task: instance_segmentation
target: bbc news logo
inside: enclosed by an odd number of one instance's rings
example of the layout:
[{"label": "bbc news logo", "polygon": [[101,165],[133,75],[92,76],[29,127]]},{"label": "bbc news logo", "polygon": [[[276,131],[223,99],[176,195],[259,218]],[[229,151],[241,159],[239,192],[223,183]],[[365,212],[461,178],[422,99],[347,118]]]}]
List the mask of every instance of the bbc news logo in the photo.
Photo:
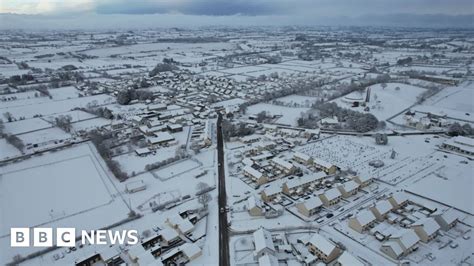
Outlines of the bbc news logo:
[{"label": "bbc news logo", "polygon": [[[50,247],[54,246],[61,247],[74,247],[76,243],[76,232],[75,228],[56,228],[54,231],[53,228],[11,228],[11,247]],[[89,231],[85,230],[81,230],[80,240],[83,245],[88,244],[95,245],[126,244],[133,245],[138,243],[139,239],[137,230],[124,230],[120,231],[104,230],[93,230]]]}]

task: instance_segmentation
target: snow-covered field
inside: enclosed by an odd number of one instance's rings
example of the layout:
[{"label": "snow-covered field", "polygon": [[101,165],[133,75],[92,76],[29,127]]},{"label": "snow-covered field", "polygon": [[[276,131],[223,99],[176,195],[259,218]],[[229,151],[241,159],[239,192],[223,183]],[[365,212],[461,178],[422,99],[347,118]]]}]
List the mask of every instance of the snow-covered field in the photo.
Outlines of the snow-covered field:
[{"label": "snow-covered field", "polygon": [[67,139],[71,138],[71,135],[56,127],[51,127],[53,128],[49,128],[36,131],[19,135],[18,137],[27,145],[28,144],[34,144],[52,141],[58,141]]},{"label": "snow-covered field", "polygon": [[52,124],[49,123],[42,118],[30,118],[32,119],[21,120],[13,122],[5,123],[4,122],[5,129],[5,133],[14,134],[20,134],[32,131],[44,129],[52,127]]},{"label": "snow-covered field", "polygon": [[13,157],[21,155],[21,152],[16,148],[10,144],[4,139],[0,139],[0,149],[1,151],[0,156],[1,154],[0,159],[5,159],[9,157]]},{"label": "snow-covered field", "polygon": [[[438,169],[430,173],[422,178],[418,179],[412,184],[408,186],[408,190],[418,195],[435,200],[442,203],[469,213],[474,215],[474,197],[472,193],[472,189],[474,186],[472,161],[467,161],[462,157],[454,155],[449,155],[449,159],[443,158],[442,154],[439,153],[435,155],[438,161],[445,161],[445,163],[438,163]],[[466,163],[468,164],[460,163],[462,161],[468,162]]]},{"label": "snow-covered field", "polygon": [[295,126],[297,125],[297,120],[301,115],[303,113],[309,110],[309,108],[300,108],[286,107],[280,106],[264,103],[260,103],[255,105],[249,106],[247,112],[249,114],[257,114],[263,111],[275,116],[282,116],[276,120],[276,123]]},{"label": "snow-covered field", "polygon": [[52,221],[65,218],[111,202],[112,198],[107,178],[103,170],[86,145],[79,147],[32,159],[21,164],[9,165],[1,169],[2,175],[0,188],[2,216],[2,228],[1,235],[9,234],[8,227],[33,227],[47,224]]},{"label": "snow-covered field", "polygon": [[288,95],[290,96],[280,97],[282,98],[277,98],[276,101],[279,101],[289,105],[290,106],[294,105],[298,106],[311,107],[311,105],[317,101],[319,99],[317,97],[313,97],[297,95]]},{"label": "snow-covered field", "polygon": [[[375,116],[380,120],[385,120],[411,106],[416,103],[418,96],[425,91],[425,89],[409,85],[398,83],[387,83],[387,87],[383,88],[381,84],[377,84],[371,87],[371,94],[368,106],[370,108],[369,112]],[[351,107],[351,105],[343,101],[344,97],[359,98],[365,99],[366,92],[354,92],[348,95],[334,100],[339,106],[364,113],[364,107],[360,106],[358,107]]]},{"label": "snow-covered field", "polygon": [[19,102],[14,106],[0,106],[0,112],[10,112],[14,117],[18,118],[20,117],[31,118],[35,115],[43,115],[43,116],[66,112],[76,107],[86,107],[90,103],[95,101],[99,104],[105,104],[110,103],[115,101],[115,98],[108,95],[96,95],[93,96],[77,98],[61,100],[53,100],[45,102],[37,103]]},{"label": "snow-covered field", "polygon": [[426,101],[424,104],[429,105],[435,106],[436,108],[449,109],[462,112],[471,113],[471,115],[474,111],[473,100],[474,102],[474,84],[471,80],[463,83],[456,87],[449,87],[444,89],[440,92]]}]

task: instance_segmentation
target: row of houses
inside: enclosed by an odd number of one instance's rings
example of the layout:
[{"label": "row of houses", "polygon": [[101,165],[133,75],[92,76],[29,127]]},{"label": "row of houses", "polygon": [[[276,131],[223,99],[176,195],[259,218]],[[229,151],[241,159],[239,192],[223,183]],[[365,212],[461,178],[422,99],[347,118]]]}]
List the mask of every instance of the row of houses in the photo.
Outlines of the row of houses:
[{"label": "row of houses", "polygon": [[363,233],[371,229],[376,221],[384,221],[388,216],[390,212],[404,207],[410,202],[404,193],[396,193],[387,199],[379,201],[372,206],[367,209],[362,211],[356,216],[349,219],[349,227],[358,232],[359,233]]},{"label": "row of houses", "polygon": [[[397,234],[387,236],[388,240],[383,243],[380,250],[388,256],[397,260],[409,254],[417,249],[417,245],[420,241],[426,243],[434,239],[438,234],[440,230],[448,231],[457,224],[458,217],[453,209],[443,213],[433,213],[431,217],[426,217],[419,220],[406,229],[398,230]],[[377,202],[372,206],[358,213],[358,215],[349,219],[349,227],[360,233],[364,233],[372,229],[377,222],[382,222],[387,220],[391,223],[389,219],[390,213],[401,209],[407,206],[410,202],[404,193],[397,193],[388,198]],[[371,233],[380,233],[374,229]]]},{"label": "row of houses", "polygon": [[[114,265],[122,263],[129,265],[168,265],[176,260],[187,262],[194,260],[202,254],[201,248],[190,241],[182,241],[192,235],[194,228],[194,222],[198,220],[185,218],[180,215],[174,215],[166,219],[162,229],[148,237],[140,239],[140,243],[127,248],[124,252],[114,246],[109,247],[102,252],[97,252],[76,261],[75,266],[81,266],[98,265],[102,263],[105,265]],[[179,244],[183,242],[187,242],[181,245]]]},{"label": "row of houses", "polygon": [[300,241],[306,244],[307,248],[311,255],[305,258],[305,264],[308,265],[315,263],[318,258],[327,265],[342,266],[363,266],[364,264],[357,258],[352,254],[347,251],[343,251],[343,250],[339,245],[317,233],[316,233],[307,241]]},{"label": "row of houses", "polygon": [[309,166],[313,166],[317,169],[325,172],[328,174],[335,174],[338,168],[337,166],[331,163],[325,161],[319,158],[313,158],[313,157],[306,154],[300,152],[296,152],[293,156],[293,159],[298,162],[304,165]]},{"label": "row of houses", "polygon": [[285,176],[293,174],[298,169],[292,163],[280,158],[273,158],[268,161],[265,160],[274,156],[270,153],[263,153],[258,156],[252,157],[254,158],[248,160],[244,160],[244,166],[242,170],[245,177],[249,178],[258,185],[262,185]]},{"label": "row of houses", "polygon": [[[303,195],[305,193],[314,191],[316,187],[320,185],[327,176],[324,172],[318,172],[316,173],[302,176],[289,179],[281,185],[277,183],[272,183],[261,192],[261,197],[263,201],[268,202],[274,201],[275,199],[280,198],[282,194],[292,197]],[[361,189],[373,182],[373,178],[366,177],[352,176],[350,180],[336,187],[326,190],[325,192],[318,195],[324,206],[329,207],[338,203],[343,198],[348,198],[356,194]],[[308,207],[314,206],[315,200],[313,200],[306,206],[307,202],[302,202],[300,205],[304,214],[318,211]]]}]

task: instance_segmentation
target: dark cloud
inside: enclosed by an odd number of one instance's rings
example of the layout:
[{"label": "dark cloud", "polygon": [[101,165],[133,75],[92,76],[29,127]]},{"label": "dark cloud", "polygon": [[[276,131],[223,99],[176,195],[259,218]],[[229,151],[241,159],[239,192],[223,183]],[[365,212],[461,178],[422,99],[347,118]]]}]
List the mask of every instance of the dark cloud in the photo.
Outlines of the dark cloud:
[{"label": "dark cloud", "polygon": [[100,14],[155,14],[178,13],[189,15],[199,15],[220,16],[235,15],[237,14],[255,16],[256,15],[268,15],[281,14],[283,11],[278,0],[274,1],[270,0],[207,0],[174,0],[156,1],[142,0],[135,1],[120,0],[118,1],[103,1],[98,3],[96,7],[96,12]]},{"label": "dark cloud", "polygon": [[469,14],[474,13],[474,5],[472,0],[352,0],[96,0],[96,5],[95,12],[99,14],[170,14],[177,13],[191,15],[225,16],[238,14],[251,16],[264,15],[293,15],[298,16],[302,15],[309,16],[357,16],[369,14],[374,14],[378,15],[383,14],[403,13],[416,14],[446,14],[450,15]]}]

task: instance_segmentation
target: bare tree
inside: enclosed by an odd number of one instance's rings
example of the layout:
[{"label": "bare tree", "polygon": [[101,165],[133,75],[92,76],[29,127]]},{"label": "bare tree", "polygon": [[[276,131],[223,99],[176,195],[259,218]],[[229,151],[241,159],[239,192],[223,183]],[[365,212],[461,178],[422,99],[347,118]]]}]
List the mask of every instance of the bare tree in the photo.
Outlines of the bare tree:
[{"label": "bare tree", "polygon": [[[199,182],[196,186],[197,191],[199,192],[203,192],[205,193],[199,193],[198,198],[198,202],[202,204],[203,206],[203,207],[207,208],[207,205],[209,201],[211,201],[212,198],[208,191],[209,190],[209,186],[208,184],[203,182]],[[205,190],[206,192],[204,192]]]},{"label": "bare tree", "polygon": [[8,122],[12,122],[14,118],[13,119],[13,115],[9,112],[6,112],[3,114],[6,119]]},{"label": "bare tree", "polygon": [[4,125],[3,120],[0,119],[0,137],[4,136],[3,135],[4,130],[5,126]]},{"label": "bare tree", "polygon": [[55,125],[63,130],[68,133],[71,131],[72,127],[72,117],[69,115],[60,115],[60,116],[55,118]]}]

